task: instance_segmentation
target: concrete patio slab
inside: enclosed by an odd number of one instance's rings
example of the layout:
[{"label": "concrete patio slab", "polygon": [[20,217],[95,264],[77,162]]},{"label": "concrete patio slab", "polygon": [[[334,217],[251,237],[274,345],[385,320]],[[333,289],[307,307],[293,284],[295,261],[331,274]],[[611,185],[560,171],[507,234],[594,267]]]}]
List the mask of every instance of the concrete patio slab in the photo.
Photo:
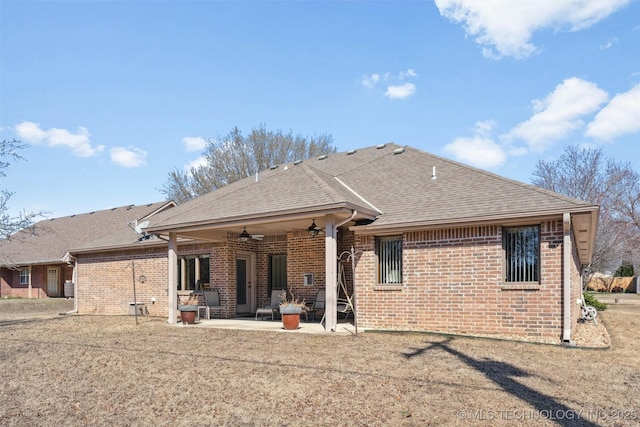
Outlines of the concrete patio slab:
[{"label": "concrete patio slab", "polygon": [[[298,330],[284,330],[281,320],[256,320],[252,317],[250,318],[218,319],[201,319],[190,325],[183,325],[181,322],[175,325],[179,327],[188,327],[211,328],[259,331],[265,331],[291,333],[326,334],[341,334],[348,335],[355,334],[355,328],[351,322],[341,320],[338,324],[335,332],[327,332],[320,323],[301,321]],[[365,332],[359,328],[358,333]]]}]

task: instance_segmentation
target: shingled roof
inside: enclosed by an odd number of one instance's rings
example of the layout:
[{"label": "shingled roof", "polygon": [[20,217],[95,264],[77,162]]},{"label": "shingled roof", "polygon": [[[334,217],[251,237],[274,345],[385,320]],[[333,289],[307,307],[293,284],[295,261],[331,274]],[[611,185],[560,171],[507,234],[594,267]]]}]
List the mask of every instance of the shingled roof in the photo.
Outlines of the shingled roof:
[{"label": "shingled roof", "polygon": [[[440,225],[518,217],[522,218],[562,213],[571,213],[597,210],[597,206],[567,197],[430,154],[417,149],[390,144],[386,144],[279,166],[211,192],[157,216],[149,231],[167,231],[183,227],[230,222],[235,219],[275,217],[296,212],[315,212],[323,208],[344,206],[375,216],[375,221],[366,227],[372,229],[433,225]],[[435,179],[431,176],[435,167]]]},{"label": "shingled roof", "polygon": [[11,266],[17,266],[58,263],[63,262],[64,257],[70,249],[82,246],[99,239],[121,235],[123,231],[129,234],[136,234],[127,224],[131,222],[141,221],[162,210],[175,205],[175,203],[166,201],[138,206],[130,205],[86,213],[43,220],[26,229],[14,234],[8,240],[0,241],[0,265]]}]

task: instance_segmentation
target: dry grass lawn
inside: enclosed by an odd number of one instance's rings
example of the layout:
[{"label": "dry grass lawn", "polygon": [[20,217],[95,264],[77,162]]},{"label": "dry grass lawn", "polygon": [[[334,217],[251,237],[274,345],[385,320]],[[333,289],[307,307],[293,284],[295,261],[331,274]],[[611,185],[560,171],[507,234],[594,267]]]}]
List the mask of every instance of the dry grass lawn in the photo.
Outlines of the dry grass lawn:
[{"label": "dry grass lawn", "polygon": [[314,335],[290,333],[243,331],[168,326],[164,319],[144,317],[136,327],[133,317],[59,316],[57,312],[71,309],[72,302],[61,300],[20,301],[0,300],[0,373],[3,377],[0,392],[0,426],[247,426],[348,425],[368,426],[391,425],[454,425],[473,426],[496,425],[630,426],[640,424],[640,305],[612,305],[602,316],[612,338],[612,348],[604,350],[571,349],[558,346],[414,333],[366,333],[355,336]]}]

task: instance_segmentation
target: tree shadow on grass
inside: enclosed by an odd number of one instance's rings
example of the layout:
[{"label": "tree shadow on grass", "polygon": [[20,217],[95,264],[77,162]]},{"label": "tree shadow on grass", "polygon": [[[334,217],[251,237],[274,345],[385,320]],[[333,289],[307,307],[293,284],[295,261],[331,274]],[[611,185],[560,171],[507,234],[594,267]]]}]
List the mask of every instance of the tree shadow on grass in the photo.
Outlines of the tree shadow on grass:
[{"label": "tree shadow on grass", "polygon": [[528,403],[542,413],[553,416],[553,420],[562,426],[591,426],[595,427],[599,425],[584,419],[577,419],[565,416],[568,414],[575,414],[575,411],[551,397],[518,382],[514,378],[531,376],[528,372],[508,363],[488,359],[482,360],[476,359],[450,347],[449,343],[453,340],[452,336],[443,341],[432,343],[422,348],[413,348],[411,352],[403,353],[404,357],[408,359],[420,356],[431,350],[442,350],[456,357],[467,365],[483,375],[500,387],[506,392]]}]

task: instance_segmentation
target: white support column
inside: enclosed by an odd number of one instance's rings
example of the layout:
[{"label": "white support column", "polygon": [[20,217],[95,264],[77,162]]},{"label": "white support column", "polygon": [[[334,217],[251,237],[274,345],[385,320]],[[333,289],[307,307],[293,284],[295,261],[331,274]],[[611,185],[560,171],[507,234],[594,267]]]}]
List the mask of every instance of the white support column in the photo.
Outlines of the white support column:
[{"label": "white support column", "polygon": [[326,281],[325,322],[325,331],[335,332],[337,325],[337,273],[336,269],[337,261],[337,243],[336,239],[337,233],[333,217],[327,216],[325,224],[325,261]]},{"label": "white support column", "polygon": [[183,291],[187,289],[187,268],[186,259],[181,257],[180,262],[180,268],[177,277],[179,276],[180,278],[179,282],[180,284],[180,290]]},{"label": "white support column", "polygon": [[177,324],[177,285],[178,281],[177,256],[177,237],[175,233],[169,233],[168,256],[168,324]]},{"label": "white support column", "polygon": [[31,299],[32,297],[32,267],[30,264],[28,267],[28,298]]},{"label": "white support column", "polygon": [[562,279],[563,286],[563,341],[570,342],[571,338],[571,326],[572,320],[571,315],[572,299],[571,292],[572,288],[571,279],[571,264],[572,256],[571,233],[571,219],[569,213],[563,213],[563,281]]}]

